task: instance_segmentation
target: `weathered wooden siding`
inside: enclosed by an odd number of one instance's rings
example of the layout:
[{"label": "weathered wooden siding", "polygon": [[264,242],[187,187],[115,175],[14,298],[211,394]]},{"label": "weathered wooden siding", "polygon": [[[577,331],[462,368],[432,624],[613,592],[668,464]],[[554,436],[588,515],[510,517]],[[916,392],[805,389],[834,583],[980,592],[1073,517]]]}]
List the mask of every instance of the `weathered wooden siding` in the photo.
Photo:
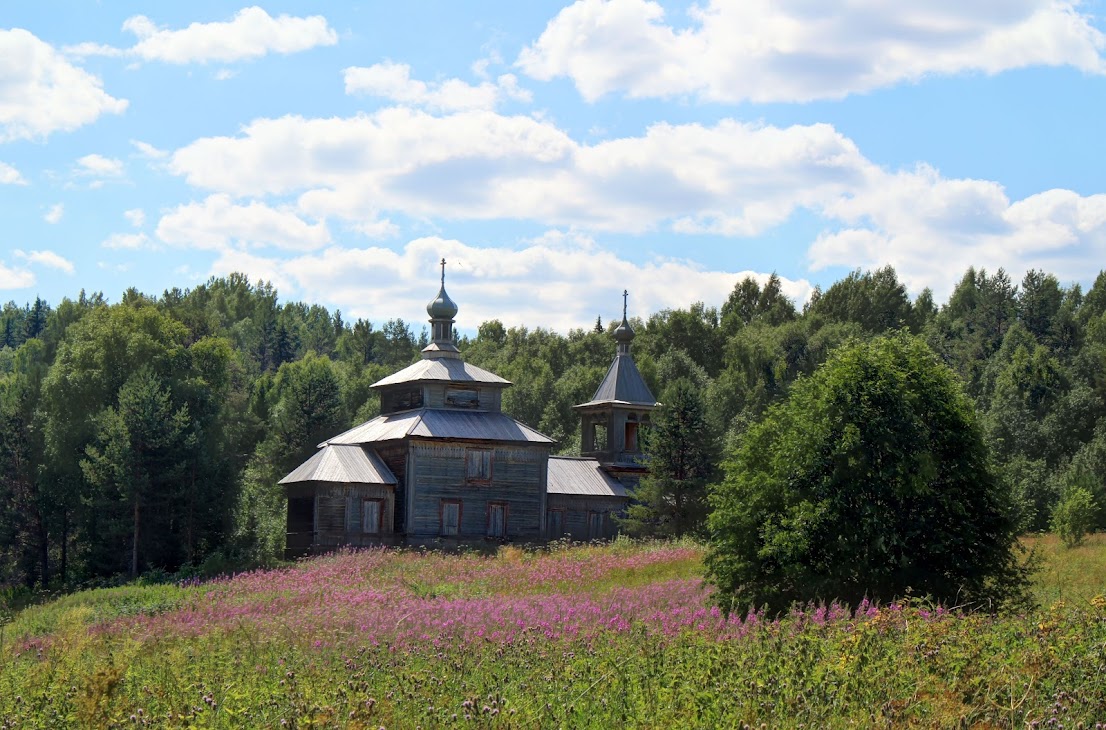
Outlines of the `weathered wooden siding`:
[{"label": "weathered wooden siding", "polygon": [[[412,443],[411,467],[413,471],[412,517],[408,535],[433,536],[440,534],[440,506],[443,499],[461,500],[460,539],[482,538],[487,534],[488,503],[497,502],[507,504],[507,539],[540,539],[543,533],[548,449],[545,445],[527,446],[511,446],[500,444],[445,445],[428,442]],[[493,451],[492,478],[487,482],[474,483],[466,479],[466,449],[485,449]]]},{"label": "weathered wooden siding", "polygon": [[[392,488],[386,485],[315,483],[315,547],[332,547],[342,545],[364,545],[375,544],[392,534],[394,521],[394,496]],[[355,531],[347,531],[347,498],[356,499],[356,509],[361,510],[361,499],[384,499],[384,509],[381,532],[377,535],[365,533],[359,529]],[[360,512],[356,521],[360,526]]]},{"label": "weathered wooden siding", "polygon": [[[629,501],[623,498],[576,495],[553,494],[548,497],[548,510],[563,510],[563,523],[564,535],[546,535],[550,539],[561,537],[569,537],[575,540],[583,541],[591,539],[610,539],[618,535],[618,526],[612,516],[622,513]],[[589,534],[589,516],[592,512],[604,514],[602,534],[593,536]]]},{"label": "weathered wooden siding", "polygon": [[408,449],[407,444],[403,442],[396,442],[383,445],[373,445],[374,450],[385,463],[397,479],[394,502],[394,516],[392,521],[388,523],[395,533],[405,533],[406,505],[406,496]]}]

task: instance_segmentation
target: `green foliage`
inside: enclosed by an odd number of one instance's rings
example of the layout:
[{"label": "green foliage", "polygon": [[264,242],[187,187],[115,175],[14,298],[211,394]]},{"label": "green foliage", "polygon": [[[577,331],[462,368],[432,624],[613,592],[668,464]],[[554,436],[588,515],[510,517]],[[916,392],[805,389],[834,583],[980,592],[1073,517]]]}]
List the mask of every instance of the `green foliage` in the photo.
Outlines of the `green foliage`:
[{"label": "green foliage", "polygon": [[892,267],[887,266],[872,272],[853,271],[845,278],[835,283],[811,304],[809,313],[831,321],[856,323],[867,333],[876,334],[914,325],[914,317],[911,303],[902,284],[898,282],[896,273]]},{"label": "green foliage", "polygon": [[1088,533],[1092,531],[1098,519],[1100,508],[1089,490],[1082,486],[1074,485],[1066,490],[1053,512],[1050,527],[1060,538],[1066,547],[1075,547],[1081,544]]},{"label": "green foliage", "polygon": [[[377,415],[380,405],[370,385],[418,356],[420,323],[405,323],[384,312],[352,323],[316,304],[281,300],[273,285],[236,274],[155,296],[131,288],[111,307],[101,293],[84,293],[53,305],[42,300],[0,306],[0,585],[61,585],[89,579],[128,561],[106,557],[129,531],[118,501],[104,533],[86,509],[99,497],[81,466],[91,448],[105,447],[107,409],[118,412],[120,388],[142,370],[158,378],[174,412],[188,412],[186,469],[167,481],[173,529],[156,536],[174,548],[146,551],[151,567],[174,569],[179,560],[196,566],[215,551],[226,557],[280,554],[274,537],[240,550],[244,536],[263,523],[276,536],[281,496],[272,484],[323,438]],[[726,300],[655,313],[645,321],[635,320],[634,360],[655,395],[681,376],[693,379],[711,432],[736,448],[772,405],[785,400],[797,380],[811,375],[844,341],[876,337],[892,326],[921,332],[940,357],[962,377],[977,408],[999,474],[1011,489],[1021,526],[1045,530],[1064,486],[1083,473],[1096,475],[1091,492],[1099,504],[1106,504],[1106,447],[1096,446],[1106,418],[1106,273],[1085,293],[1044,272],[1030,271],[1017,287],[1003,271],[968,270],[946,304],[938,307],[927,290],[910,302],[893,269],[853,273],[824,292],[816,291],[801,313],[783,293],[780,278],[738,280]],[[578,454],[580,433],[574,405],[589,400],[610,363],[616,311],[607,311],[593,324],[560,335],[539,325],[509,328],[495,320],[478,325],[476,336],[457,338],[466,359],[515,382],[505,394],[505,411],[556,439],[559,453]]]},{"label": "green foliage", "polygon": [[[109,574],[128,570],[133,577],[147,564],[148,553],[154,552],[153,565],[180,565],[184,556],[173,554],[177,545],[162,539],[150,539],[173,531],[172,520],[183,511],[176,505],[186,501],[181,476],[186,472],[195,441],[187,406],[174,408],[168,391],[158,377],[146,371],[139,371],[120,388],[117,407],[107,407],[96,419],[96,435],[80,465],[90,489],[84,498],[84,513],[90,525],[88,529],[99,536],[90,559],[99,572]],[[129,561],[121,560],[129,553]]]},{"label": "green foliage", "polygon": [[702,533],[707,512],[706,485],[715,468],[716,457],[716,439],[706,423],[699,389],[689,379],[681,378],[674,381],[662,394],[663,404],[654,414],[652,423],[641,435],[644,458],[650,469],[633,491],[633,500],[620,524],[631,536],[677,536]]},{"label": "green foliage", "polygon": [[796,602],[841,600],[854,605],[864,598],[887,600],[911,594],[987,607],[1018,597],[1026,581],[1014,551],[1016,531],[1007,491],[994,474],[972,408],[955,377],[920,340],[901,334],[843,346],[809,379],[796,383],[787,402],[772,407],[763,421],[750,429],[725,465],[726,477],[712,494],[710,524],[712,547],[707,559],[709,579],[718,587],[720,603],[730,611],[765,605],[777,612]]}]

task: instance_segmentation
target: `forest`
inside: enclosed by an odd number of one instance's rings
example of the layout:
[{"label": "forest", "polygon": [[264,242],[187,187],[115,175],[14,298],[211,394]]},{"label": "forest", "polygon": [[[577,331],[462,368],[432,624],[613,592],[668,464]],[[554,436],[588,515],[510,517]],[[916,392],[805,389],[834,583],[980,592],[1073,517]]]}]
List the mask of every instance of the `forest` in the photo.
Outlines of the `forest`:
[{"label": "forest", "polygon": [[[324,438],[377,415],[378,405],[370,384],[416,359],[427,340],[426,327],[393,318],[378,328],[365,319],[350,323],[322,306],[281,300],[273,286],[236,274],[154,296],[129,288],[117,303],[83,292],[59,302],[7,303],[0,311],[0,585],[67,589],[145,573],[191,569],[207,572],[271,563],[283,549],[283,497],[276,483]],[[1045,530],[1062,495],[1076,486],[1106,505],[1106,274],[1100,272],[1088,292],[1036,269],[1016,283],[1002,270],[969,269],[940,306],[927,289],[912,300],[891,267],[853,272],[798,307],[781,292],[779,279],[737,281],[727,300],[660,312],[635,321],[634,358],[661,403],[696,401],[709,439],[707,476],[773,404],[783,401],[797,380],[811,375],[837,346],[902,330],[918,337],[958,375],[982,426],[995,471],[1008,486],[1021,531]],[[513,381],[504,398],[504,411],[558,440],[557,452],[571,454],[580,447],[573,405],[589,400],[615,352],[608,321],[594,324],[561,334],[542,327],[507,327],[493,319],[457,342],[467,360]]]}]

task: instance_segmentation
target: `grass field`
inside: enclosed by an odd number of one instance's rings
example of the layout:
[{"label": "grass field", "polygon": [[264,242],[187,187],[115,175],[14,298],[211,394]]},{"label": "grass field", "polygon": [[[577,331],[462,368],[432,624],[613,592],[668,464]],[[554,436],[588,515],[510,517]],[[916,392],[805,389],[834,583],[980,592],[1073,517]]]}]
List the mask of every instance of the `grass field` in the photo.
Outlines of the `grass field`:
[{"label": "grass field", "polygon": [[742,727],[1037,727],[1094,728],[1106,718],[1106,538],[1100,535],[1069,551],[1047,536],[1027,540],[1042,555],[1036,590],[1043,608],[1025,616],[964,615],[925,605],[861,606],[854,611],[816,605],[773,622],[756,615],[726,618],[711,608],[700,578],[702,550],[693,544],[619,542],[608,546],[575,546],[532,552],[506,547],[494,556],[375,550],[339,554],[280,569],[185,585],[131,586],[76,594],[17,614],[0,635],[0,728],[52,728],[62,726],[252,727]]}]

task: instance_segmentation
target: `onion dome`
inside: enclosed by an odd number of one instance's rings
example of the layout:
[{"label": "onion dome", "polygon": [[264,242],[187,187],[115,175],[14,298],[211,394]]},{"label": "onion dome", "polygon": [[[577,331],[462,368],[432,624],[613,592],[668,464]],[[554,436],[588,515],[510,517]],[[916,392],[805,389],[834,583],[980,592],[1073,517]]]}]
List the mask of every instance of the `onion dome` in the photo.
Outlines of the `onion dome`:
[{"label": "onion dome", "polygon": [[628,344],[634,339],[635,334],[628,322],[627,317],[627,307],[628,291],[624,291],[623,295],[624,301],[624,308],[622,321],[618,327],[613,331],[613,338],[620,344]]},{"label": "onion dome", "polygon": [[444,276],[445,260],[443,259],[441,263],[442,268],[441,283],[440,289],[436,298],[427,305],[427,312],[432,319],[445,319],[450,320],[454,319],[459,310],[457,305],[447,294],[444,287]]},{"label": "onion dome", "polygon": [[628,343],[634,339],[635,334],[624,315],[624,317],[621,323],[613,332],[613,338],[620,343]]}]

